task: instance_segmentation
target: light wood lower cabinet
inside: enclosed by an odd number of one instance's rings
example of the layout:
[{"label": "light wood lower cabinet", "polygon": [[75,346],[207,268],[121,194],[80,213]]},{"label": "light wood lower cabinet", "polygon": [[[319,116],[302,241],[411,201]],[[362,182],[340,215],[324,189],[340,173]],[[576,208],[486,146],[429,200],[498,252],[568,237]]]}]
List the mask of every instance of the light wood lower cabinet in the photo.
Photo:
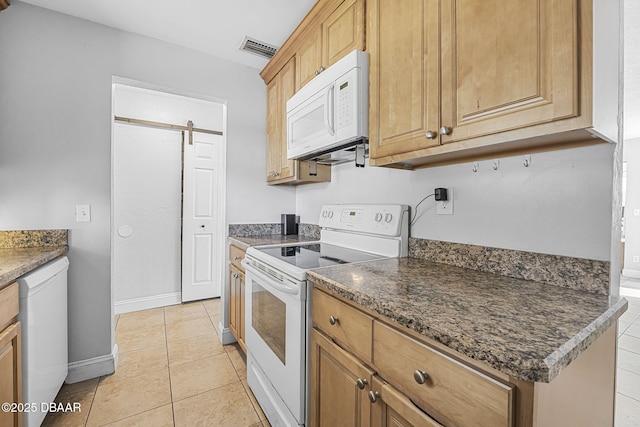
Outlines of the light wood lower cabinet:
[{"label": "light wood lower cabinet", "polygon": [[408,398],[390,385],[386,383],[378,376],[374,376],[372,383],[370,394],[372,403],[371,416],[371,427],[443,427],[438,422],[422,411]]},{"label": "light wood lower cabinet", "polygon": [[370,427],[370,404],[368,398],[373,372],[356,358],[335,344],[315,327],[311,333],[311,404],[310,425],[318,427],[330,426],[335,427],[341,426],[350,427]]},{"label": "light wood lower cabinet", "polygon": [[[19,309],[18,283],[14,283],[0,291],[0,403],[20,403],[22,399],[21,336],[21,324],[15,320]],[[17,427],[22,426],[22,412],[0,411],[0,426]]]},{"label": "light wood lower cabinet", "polygon": [[[312,293],[313,329],[311,335],[310,368],[310,423],[311,427],[338,426],[403,426],[546,427],[551,426],[612,427],[614,410],[616,343],[617,327],[611,327],[550,383],[527,382],[510,377],[482,363],[467,357],[374,313],[365,312],[361,307],[315,286]],[[364,350],[368,341],[370,345],[369,351]]]},{"label": "light wood lower cabinet", "polygon": [[[373,426],[438,425],[464,426],[471,425],[493,427],[514,425],[514,404],[515,386],[492,378],[408,336],[350,305],[314,287],[312,294],[312,315],[313,323],[311,361],[311,413],[314,426],[337,425],[359,425],[367,413]],[[367,401],[363,401],[363,392],[367,392]]]},{"label": "light wood lower cabinet", "polygon": [[236,246],[230,245],[229,250],[230,263],[229,270],[230,275],[229,280],[229,328],[240,346],[246,353],[245,336],[245,276],[244,269],[240,263],[244,257],[245,252]]}]

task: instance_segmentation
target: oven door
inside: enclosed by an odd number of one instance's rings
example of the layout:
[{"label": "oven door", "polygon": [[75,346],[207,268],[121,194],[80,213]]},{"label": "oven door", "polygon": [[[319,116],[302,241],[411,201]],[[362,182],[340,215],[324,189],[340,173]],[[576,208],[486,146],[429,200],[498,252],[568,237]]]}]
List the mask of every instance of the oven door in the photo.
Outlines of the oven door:
[{"label": "oven door", "polygon": [[[260,388],[254,392],[262,407],[277,408],[266,416],[289,411],[299,425],[304,423],[305,411],[305,389],[306,385],[305,372],[306,294],[306,281],[301,282],[290,279],[280,273],[270,274],[271,269],[267,266],[263,266],[259,269],[254,266],[256,262],[246,258],[244,263],[246,272],[246,296],[245,301],[246,315],[246,344],[250,360],[260,369],[248,368],[248,381],[251,389]],[[291,425],[287,420],[280,420],[274,424]]]}]

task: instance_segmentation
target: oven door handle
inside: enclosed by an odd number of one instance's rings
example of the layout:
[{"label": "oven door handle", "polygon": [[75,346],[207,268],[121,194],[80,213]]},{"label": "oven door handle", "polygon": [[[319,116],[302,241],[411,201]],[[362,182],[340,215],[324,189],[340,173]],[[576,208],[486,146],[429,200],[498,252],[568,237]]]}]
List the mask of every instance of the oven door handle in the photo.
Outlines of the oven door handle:
[{"label": "oven door handle", "polygon": [[271,290],[279,291],[290,294],[298,294],[300,291],[300,287],[289,287],[281,284],[276,281],[258,270],[243,260],[242,264],[247,272],[261,279],[260,285],[264,287],[272,288]]}]

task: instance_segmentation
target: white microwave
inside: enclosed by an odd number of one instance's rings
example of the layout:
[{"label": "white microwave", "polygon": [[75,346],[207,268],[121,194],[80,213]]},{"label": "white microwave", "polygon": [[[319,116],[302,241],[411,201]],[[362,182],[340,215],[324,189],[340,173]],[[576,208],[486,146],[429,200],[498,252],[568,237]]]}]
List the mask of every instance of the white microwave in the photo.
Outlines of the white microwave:
[{"label": "white microwave", "polygon": [[368,54],[362,51],[355,50],[328,68],[308,83],[289,99],[286,104],[287,116],[287,158],[292,159],[310,159],[317,156],[346,148],[357,143],[368,140]]}]

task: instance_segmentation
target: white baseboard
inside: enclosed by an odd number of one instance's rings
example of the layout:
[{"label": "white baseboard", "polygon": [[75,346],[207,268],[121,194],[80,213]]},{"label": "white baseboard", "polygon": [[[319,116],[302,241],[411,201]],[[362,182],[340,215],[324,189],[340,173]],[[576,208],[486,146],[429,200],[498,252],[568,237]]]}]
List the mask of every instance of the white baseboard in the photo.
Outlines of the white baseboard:
[{"label": "white baseboard", "polygon": [[627,268],[623,269],[622,274],[624,276],[630,278],[640,279],[640,270],[626,269]]},{"label": "white baseboard", "polygon": [[176,292],[174,293],[169,293],[134,299],[119,301],[114,302],[114,310],[115,314],[120,314],[154,308],[178,304],[182,303],[181,296],[181,292]]},{"label": "white baseboard", "polygon": [[221,344],[226,345],[237,342],[236,338],[233,335],[231,331],[228,327],[226,329],[224,326],[221,321],[220,323],[219,321],[218,328],[218,334],[220,338]]},{"label": "white baseboard", "polygon": [[118,347],[115,343],[111,354],[69,363],[68,368],[68,374],[65,381],[66,383],[71,384],[82,381],[114,373],[118,362]]}]

